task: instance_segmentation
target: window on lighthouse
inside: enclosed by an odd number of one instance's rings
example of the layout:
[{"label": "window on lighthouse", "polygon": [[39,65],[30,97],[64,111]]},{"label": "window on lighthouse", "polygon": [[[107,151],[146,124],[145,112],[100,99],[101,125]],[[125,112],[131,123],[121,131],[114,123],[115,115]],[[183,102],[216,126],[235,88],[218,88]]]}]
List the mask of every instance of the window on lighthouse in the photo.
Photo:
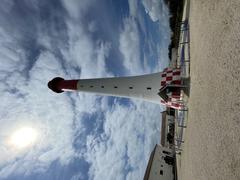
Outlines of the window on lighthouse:
[{"label": "window on lighthouse", "polygon": [[116,86],[114,86],[114,88],[119,88]]},{"label": "window on lighthouse", "polygon": [[160,170],[160,175],[163,175],[163,170]]},{"label": "window on lighthouse", "polygon": [[152,88],[151,87],[147,87],[147,90],[151,90]]}]

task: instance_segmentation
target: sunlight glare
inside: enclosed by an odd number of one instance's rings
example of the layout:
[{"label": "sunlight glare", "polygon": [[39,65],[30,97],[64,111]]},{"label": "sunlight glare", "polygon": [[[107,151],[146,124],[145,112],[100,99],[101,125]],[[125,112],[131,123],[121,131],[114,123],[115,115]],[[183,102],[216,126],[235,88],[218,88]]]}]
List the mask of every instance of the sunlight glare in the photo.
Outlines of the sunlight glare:
[{"label": "sunlight glare", "polygon": [[14,132],[10,138],[10,140],[11,144],[18,148],[23,148],[28,146],[32,144],[36,141],[37,136],[37,132],[33,128],[27,127],[23,127],[25,128],[22,128]]}]

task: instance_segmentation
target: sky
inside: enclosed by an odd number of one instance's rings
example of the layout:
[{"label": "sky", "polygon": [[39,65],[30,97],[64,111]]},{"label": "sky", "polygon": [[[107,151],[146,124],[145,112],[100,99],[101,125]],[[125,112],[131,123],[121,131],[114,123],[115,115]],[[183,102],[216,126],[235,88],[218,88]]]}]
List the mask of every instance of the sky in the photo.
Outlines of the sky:
[{"label": "sky", "polygon": [[[155,145],[160,139],[160,112],[164,110],[162,106],[138,100],[123,98],[100,96],[93,94],[68,92],[57,95],[47,88],[47,82],[54,77],[59,76],[68,79],[108,77],[114,77],[145,74],[160,71],[168,65],[168,45],[170,41],[169,16],[168,9],[161,0],[41,0],[1,0],[0,7],[0,143],[0,180],[112,180],[134,180],[143,178],[149,156]],[[36,133],[36,140],[24,148],[19,148],[10,143],[11,136],[18,130],[25,127],[31,127]]]}]

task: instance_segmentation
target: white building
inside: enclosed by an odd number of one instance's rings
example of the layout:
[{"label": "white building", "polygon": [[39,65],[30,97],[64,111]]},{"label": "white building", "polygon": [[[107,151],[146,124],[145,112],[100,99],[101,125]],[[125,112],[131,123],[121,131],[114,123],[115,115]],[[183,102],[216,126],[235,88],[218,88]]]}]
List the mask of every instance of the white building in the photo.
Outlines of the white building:
[{"label": "white building", "polygon": [[144,180],[173,180],[174,178],[175,164],[174,160],[175,158],[174,147],[173,142],[174,144],[174,116],[173,114],[175,113],[173,109],[169,108],[167,108],[167,110],[162,112],[161,136],[160,145],[156,145],[150,156],[148,164],[146,170],[144,178]]},{"label": "white building", "polygon": [[172,149],[164,147],[161,145],[156,145],[150,156],[149,161],[145,172],[144,179],[142,180],[174,180],[174,154]]}]

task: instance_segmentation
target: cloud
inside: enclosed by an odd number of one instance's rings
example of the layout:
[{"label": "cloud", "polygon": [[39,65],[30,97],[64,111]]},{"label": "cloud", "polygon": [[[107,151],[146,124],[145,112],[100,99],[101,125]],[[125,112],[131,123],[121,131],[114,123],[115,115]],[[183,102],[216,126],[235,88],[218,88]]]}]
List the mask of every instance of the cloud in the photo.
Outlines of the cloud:
[{"label": "cloud", "polygon": [[[0,87],[2,98],[2,102],[0,106],[1,125],[0,130],[1,134],[0,139],[2,147],[0,150],[0,177],[5,178],[14,174],[23,174],[27,175],[30,173],[43,172],[47,170],[52,162],[59,160],[62,165],[69,164],[72,158],[78,156],[72,144],[75,138],[75,130],[73,126],[74,119],[79,118],[76,116],[87,111],[92,112],[97,97],[82,95],[69,96],[68,94],[56,95],[49,91],[46,84],[53,76],[62,76],[68,78],[76,77],[75,78],[107,75],[105,64],[105,59],[108,55],[110,44],[101,42],[96,43],[92,41],[80,26],[74,26],[74,24],[61,18],[63,14],[52,14],[45,18],[51,25],[44,29],[45,21],[39,21],[39,17],[34,14],[35,23],[30,19],[26,19],[24,23],[18,19],[14,20],[15,16],[11,15],[12,12],[17,14],[21,11],[14,3],[8,11],[1,15],[5,17],[9,16],[12,20],[11,22],[1,19],[0,38],[1,46],[0,50],[1,56],[0,60],[1,64],[0,69]],[[37,143],[29,149],[20,151],[15,149],[7,144],[9,136],[16,130],[23,126],[30,126],[34,128],[38,131],[39,137]],[[25,23],[29,24],[28,28],[32,28],[36,30],[27,37],[24,29],[20,28],[13,33],[17,36],[12,36],[12,32],[7,31],[6,26],[14,29],[16,25],[22,27]],[[56,29],[56,22],[61,22],[66,25],[64,29]],[[35,45],[26,50],[25,41],[34,42]],[[37,47],[42,47],[42,51],[37,54],[30,55]],[[27,5],[24,3],[20,6],[25,8]],[[62,30],[67,34],[62,36]],[[54,37],[51,36],[54,31]],[[59,5],[57,8],[62,9]],[[76,130],[81,132],[81,129]]]},{"label": "cloud", "polygon": [[[20,3],[13,1],[3,1],[0,6],[0,91],[1,95],[0,114],[0,179],[40,179],[45,175],[49,179],[53,179],[54,173],[59,174],[63,172],[69,175],[63,176],[75,179],[142,179],[149,155],[155,143],[159,142],[160,112],[162,107],[142,101],[108,97],[102,97],[86,93],[73,93],[53,94],[47,87],[47,81],[56,76],[61,76],[67,79],[76,78],[90,78],[111,76],[118,71],[119,66],[123,69],[124,75],[133,75],[157,71],[164,60],[164,56],[155,63],[149,59],[149,53],[143,51],[143,44],[150,48],[149,52],[155,52],[155,49],[151,49],[156,43],[147,36],[144,42],[142,37],[149,33],[145,25],[144,14],[137,8],[141,4],[133,0],[130,9],[130,16],[124,16],[124,20],[115,22],[117,18],[107,19],[113,14],[103,13],[102,21],[97,22],[100,12],[96,13],[96,9],[106,10],[93,0],[72,1],[33,1],[29,2],[24,0]],[[24,126],[30,126],[37,130],[39,136],[36,144],[26,149],[18,150],[7,143],[12,132]],[[80,168],[74,159],[80,160],[85,168]],[[72,167],[67,170],[59,172],[59,168]],[[54,169],[56,161],[62,167]],[[114,22],[112,26],[104,21],[108,21]],[[90,16],[97,21],[88,21]],[[50,171],[53,176],[47,176]],[[107,33],[102,33],[105,28]],[[160,50],[162,45],[158,45]],[[69,169],[74,169],[71,173]]]},{"label": "cloud", "polygon": [[81,18],[82,15],[86,14],[89,9],[96,1],[97,0],[80,0],[82,1],[74,0],[62,0],[63,5],[67,11],[68,13],[72,18],[77,19]]},{"label": "cloud", "polygon": [[136,22],[133,18],[126,18],[124,22],[124,28],[121,33],[119,42],[120,46],[119,49],[123,56],[123,64],[125,68],[128,72],[131,75],[135,73],[140,74],[143,72],[143,68],[141,63],[140,50],[140,46],[139,33]]},{"label": "cloud", "polygon": [[136,0],[130,0],[128,1],[129,7],[129,11],[131,16],[136,17],[137,17],[138,11],[138,1]]},{"label": "cloud", "polygon": [[[1,113],[1,141],[6,142],[1,150],[0,163],[1,169],[0,174],[1,178],[14,173],[25,173],[37,171],[40,169],[46,169],[52,161],[59,159],[63,165],[64,164],[68,163],[70,158],[74,153],[71,143],[73,140],[73,136],[72,123],[70,119],[73,119],[74,114],[68,97],[64,96],[57,98],[61,101],[57,101],[50,93],[46,87],[47,78],[46,73],[51,74],[43,65],[45,65],[44,60],[54,60],[46,54],[39,58],[37,62],[31,71],[30,76],[31,77],[26,83],[25,78],[21,78],[21,74],[17,72],[17,69],[9,69],[11,75],[3,82],[2,80],[0,86],[5,89],[1,91],[3,98],[4,104],[1,105],[1,109],[5,109],[5,111]],[[39,134],[37,144],[33,147],[29,149],[21,151],[9,146],[6,141],[8,140],[10,135],[16,130],[25,126],[29,126],[37,130],[38,134]],[[60,108],[61,110],[59,113],[53,112]]]},{"label": "cloud", "polygon": [[[161,108],[152,104],[134,100],[130,107],[124,107],[115,102],[112,110],[107,110],[106,113],[104,127],[104,133],[99,137],[88,137],[88,149],[86,154],[88,161],[92,164],[90,168],[90,177],[95,180],[102,179],[131,179],[142,178],[145,171],[146,163],[152,148],[159,139],[159,135],[160,120],[159,116]],[[101,140],[100,141],[101,137],[106,137]]]},{"label": "cloud", "polygon": [[147,14],[149,14],[149,15],[153,21],[160,21],[160,22],[165,24],[162,25],[167,25],[168,21],[167,23],[168,15],[168,10],[167,6],[162,2],[164,1],[154,0],[142,0],[142,3],[144,7]]},{"label": "cloud", "polygon": [[82,174],[80,173],[75,175],[70,179],[73,180],[84,180],[84,178]]},{"label": "cloud", "polygon": [[[129,59],[130,59],[139,65],[134,68],[142,69],[143,72],[139,71],[140,73],[147,72],[158,72],[165,68],[168,64],[168,47],[165,45],[170,43],[169,25],[168,21],[169,17],[168,8],[163,2],[164,1],[146,0],[139,1],[133,0],[128,0],[129,8],[129,13],[130,17],[126,18],[125,23],[124,29],[121,34],[122,41],[120,40],[120,50],[121,48],[121,41],[122,43],[122,47],[126,47],[120,52],[124,52],[126,61],[130,63]],[[131,38],[130,32],[134,34],[135,38]],[[131,68],[131,64],[127,64],[127,68]],[[130,53],[135,54],[135,56],[131,56]],[[131,63],[133,67],[136,65]],[[127,28],[131,26],[133,28]],[[146,13],[148,14],[146,17]]]}]

